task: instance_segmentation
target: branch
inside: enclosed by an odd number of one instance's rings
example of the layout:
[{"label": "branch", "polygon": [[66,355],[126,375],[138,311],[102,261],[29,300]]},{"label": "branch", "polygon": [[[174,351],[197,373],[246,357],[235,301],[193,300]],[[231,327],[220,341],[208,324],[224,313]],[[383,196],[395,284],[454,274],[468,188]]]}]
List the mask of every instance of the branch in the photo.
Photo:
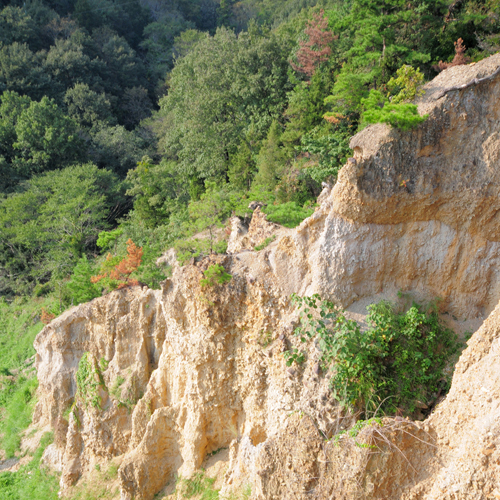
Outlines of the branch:
[{"label": "branch", "polygon": [[479,79],[477,78],[474,79],[465,84],[457,86],[446,88],[437,95],[434,99],[437,100],[439,99],[448,93],[452,91],[459,90],[463,90],[471,86],[476,85],[491,80],[499,74],[500,74],[500,65],[491,75]]}]

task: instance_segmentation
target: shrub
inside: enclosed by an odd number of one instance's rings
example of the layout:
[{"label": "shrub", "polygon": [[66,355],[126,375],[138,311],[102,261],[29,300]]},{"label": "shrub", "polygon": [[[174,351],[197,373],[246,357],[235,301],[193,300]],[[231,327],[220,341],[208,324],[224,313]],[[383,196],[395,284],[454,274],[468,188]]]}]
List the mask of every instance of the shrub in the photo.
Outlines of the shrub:
[{"label": "shrub", "polygon": [[277,223],[289,228],[292,228],[297,226],[306,218],[313,214],[315,209],[303,208],[301,207],[294,202],[288,202],[277,205],[268,205],[263,211],[266,213],[268,221]]},{"label": "shrub", "polygon": [[99,393],[99,386],[104,386],[104,382],[98,366],[93,357],[90,353],[84,353],[80,360],[76,374],[77,392],[77,396],[83,403],[86,408],[90,405],[96,408],[100,408],[101,400]]},{"label": "shrub", "polygon": [[[397,313],[393,304],[384,301],[368,306],[367,331],[362,331],[359,324],[346,318],[343,312],[329,301],[323,301],[317,294],[310,297],[299,297],[293,294],[292,299],[301,311],[301,326],[296,329],[295,333],[303,343],[309,338],[317,338],[324,367],[332,371],[331,386],[335,398],[345,406],[359,411],[410,414],[427,402],[431,402],[433,393],[441,393],[448,390],[451,380],[450,375],[445,372],[445,368],[459,348],[459,344],[454,333],[442,324],[436,311],[426,311],[415,303],[404,313]],[[319,317],[312,311],[319,309]]]},{"label": "shrub", "polygon": [[200,280],[200,284],[203,288],[215,286],[217,284],[224,284],[228,282],[232,279],[232,275],[226,273],[224,267],[219,264],[212,264],[203,273],[205,277]]},{"label": "shrub", "polygon": [[363,106],[362,123],[366,124],[385,123],[397,128],[404,130],[409,130],[416,127],[427,119],[429,115],[420,116],[416,105],[408,103],[400,103],[396,104],[392,103],[378,90],[371,90],[367,98],[360,100]]}]

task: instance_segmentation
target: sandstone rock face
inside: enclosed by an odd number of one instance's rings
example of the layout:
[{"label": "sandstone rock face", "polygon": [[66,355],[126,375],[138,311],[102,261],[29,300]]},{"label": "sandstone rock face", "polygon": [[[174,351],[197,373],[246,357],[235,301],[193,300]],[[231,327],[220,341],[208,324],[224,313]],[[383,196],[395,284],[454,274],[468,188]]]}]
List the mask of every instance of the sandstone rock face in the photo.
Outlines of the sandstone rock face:
[{"label": "sandstone rock face", "polygon": [[[337,184],[321,193],[318,210],[295,230],[280,232],[276,240],[260,252],[241,251],[255,246],[245,229],[236,225],[231,242],[232,255],[211,257],[182,268],[174,265],[172,276],[159,292],[138,287],[117,291],[66,312],[42,330],[36,340],[39,398],[35,414],[36,424],[56,426],[56,443],[47,459],[62,466],[61,487],[65,489],[96,464],[121,455],[120,478],[122,499],[150,500],[174,474],[191,475],[209,452],[229,446],[229,461],[223,490],[227,492],[246,482],[252,483],[252,498],[430,499],[500,498],[498,470],[500,447],[499,396],[500,308],[494,309],[499,300],[500,211],[500,77],[435,98],[443,89],[491,74],[500,64],[500,54],[476,64],[448,69],[427,85],[418,107],[430,117],[415,131],[403,133],[376,124],[351,139],[355,160],[341,170]],[[353,423],[340,411],[328,389],[328,378],[319,370],[317,346],[308,344],[308,360],[301,368],[287,367],[282,353],[297,341],[292,333],[298,317],[289,300],[290,293],[309,294],[316,292],[348,308],[377,294],[410,291],[425,301],[440,296],[447,310],[462,318],[489,318],[471,340],[458,365],[449,396],[425,423],[392,418],[364,429],[357,440],[373,447],[359,447],[353,439],[327,440]],[[77,393],[76,372],[84,352],[93,370],[92,403]],[[200,288],[202,271],[216,261],[233,276],[229,284]],[[257,215],[253,226],[272,232]]]}]

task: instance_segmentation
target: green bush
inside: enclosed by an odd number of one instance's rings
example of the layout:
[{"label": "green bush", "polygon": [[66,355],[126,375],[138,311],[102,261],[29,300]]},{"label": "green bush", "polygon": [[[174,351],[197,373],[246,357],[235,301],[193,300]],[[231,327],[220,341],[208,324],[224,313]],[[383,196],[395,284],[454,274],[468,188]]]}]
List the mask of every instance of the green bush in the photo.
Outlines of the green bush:
[{"label": "green bush", "polygon": [[390,103],[388,99],[379,91],[375,90],[371,90],[367,98],[360,100],[363,106],[362,123],[366,124],[385,123],[405,131],[416,127],[427,119],[429,115],[420,116],[416,105],[408,103]]},{"label": "green bush", "polygon": [[203,273],[205,277],[200,280],[200,284],[203,288],[215,286],[217,284],[224,284],[228,282],[232,279],[232,275],[226,273],[224,267],[219,264],[212,264]]},{"label": "green bush", "polygon": [[267,214],[267,220],[284,226],[289,228],[293,228],[297,226],[306,218],[310,216],[314,213],[314,209],[300,207],[296,202],[288,202],[277,205],[269,205],[263,209],[263,212]]},{"label": "green bush", "polygon": [[[347,319],[343,312],[329,301],[323,301],[317,294],[310,297],[291,296],[293,301],[301,310],[301,326],[296,329],[295,333],[303,343],[309,338],[317,338],[324,367],[332,371],[331,388],[336,399],[347,407],[366,412],[401,413],[412,414],[421,403],[431,402],[433,394],[448,391],[452,377],[444,370],[458,350],[460,345],[454,333],[443,325],[436,311],[426,311],[415,302],[406,312],[397,313],[393,304],[383,301],[369,306],[367,320],[369,328],[364,332],[356,321]],[[289,351],[288,358],[295,354]],[[312,311],[319,310],[319,316]]]},{"label": "green bush", "polygon": [[104,386],[104,382],[98,366],[90,353],[84,353],[80,360],[76,374],[77,390],[77,396],[83,403],[86,408],[89,404],[96,408],[100,408],[101,402],[101,398],[99,394],[99,386]]}]

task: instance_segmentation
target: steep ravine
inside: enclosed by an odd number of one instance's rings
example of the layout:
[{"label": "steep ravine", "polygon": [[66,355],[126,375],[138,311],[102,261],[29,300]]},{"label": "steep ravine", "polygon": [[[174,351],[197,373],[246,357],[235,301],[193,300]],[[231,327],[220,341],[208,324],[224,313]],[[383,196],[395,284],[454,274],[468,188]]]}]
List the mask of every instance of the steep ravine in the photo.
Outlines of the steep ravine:
[{"label": "steep ravine", "polygon": [[[230,448],[223,492],[246,482],[252,483],[252,498],[469,499],[499,498],[500,404],[500,308],[495,308],[500,298],[500,76],[436,98],[443,89],[490,75],[500,66],[499,54],[473,65],[449,68],[426,86],[418,108],[430,117],[417,130],[403,133],[382,125],[370,126],[351,140],[354,156],[341,171],[336,186],[321,193],[319,209],[295,230],[282,231],[272,244],[260,252],[243,250],[174,269],[161,291],[134,288],[117,291],[70,310],[45,327],[36,340],[39,397],[34,424],[54,427],[56,439],[47,456],[62,472],[61,485],[63,492],[97,464],[121,456],[119,475],[122,499],[150,500],[175,473],[188,476],[200,466],[206,454],[225,446]],[[427,301],[441,296],[445,309],[461,319],[488,318],[472,337],[457,366],[449,396],[424,423],[387,419],[383,434],[375,435],[379,452],[345,443],[326,442],[318,430],[328,435],[352,422],[339,419],[338,407],[328,391],[328,380],[319,369],[314,345],[304,369],[287,369],[282,353],[290,344],[296,315],[288,299],[291,293],[323,295],[348,308],[379,294],[393,294],[400,289]],[[79,402],[66,419],[76,393],[75,373],[83,353],[91,353],[90,362],[102,375],[100,406]],[[229,284],[202,291],[199,281],[211,261],[221,262],[233,277]]]}]

